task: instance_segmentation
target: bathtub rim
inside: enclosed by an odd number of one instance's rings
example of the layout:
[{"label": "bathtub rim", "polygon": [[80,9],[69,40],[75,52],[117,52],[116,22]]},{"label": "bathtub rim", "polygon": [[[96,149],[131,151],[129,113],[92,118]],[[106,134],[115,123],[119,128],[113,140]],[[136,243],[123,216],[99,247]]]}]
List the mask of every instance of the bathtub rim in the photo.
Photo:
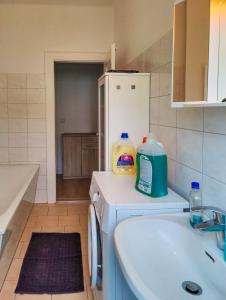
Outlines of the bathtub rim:
[{"label": "bathtub rim", "polygon": [[17,208],[22,200],[24,195],[30,184],[32,180],[38,172],[40,167],[40,165],[38,164],[0,164],[0,166],[1,168],[1,165],[7,166],[30,166],[34,167],[28,175],[27,178],[24,183],[21,187],[20,191],[18,193],[14,198],[11,204],[8,208],[0,217],[0,235],[2,235],[5,233],[10,222],[13,217],[14,213],[15,213]]}]

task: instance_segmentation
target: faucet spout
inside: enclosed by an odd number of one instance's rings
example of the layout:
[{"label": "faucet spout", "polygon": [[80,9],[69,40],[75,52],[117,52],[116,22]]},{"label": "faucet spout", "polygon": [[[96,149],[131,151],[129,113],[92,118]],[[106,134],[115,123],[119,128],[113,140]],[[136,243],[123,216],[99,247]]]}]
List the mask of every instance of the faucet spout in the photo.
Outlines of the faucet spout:
[{"label": "faucet spout", "polygon": [[223,210],[219,208],[211,206],[197,206],[199,207],[194,207],[190,210],[195,211],[200,211],[204,216],[204,213],[208,211],[212,212],[212,218],[206,221],[196,224],[191,224],[194,229],[199,229],[205,232],[216,232],[217,244],[218,248],[224,251],[225,253],[225,258],[226,256],[226,249],[225,245],[226,241],[226,211]]}]

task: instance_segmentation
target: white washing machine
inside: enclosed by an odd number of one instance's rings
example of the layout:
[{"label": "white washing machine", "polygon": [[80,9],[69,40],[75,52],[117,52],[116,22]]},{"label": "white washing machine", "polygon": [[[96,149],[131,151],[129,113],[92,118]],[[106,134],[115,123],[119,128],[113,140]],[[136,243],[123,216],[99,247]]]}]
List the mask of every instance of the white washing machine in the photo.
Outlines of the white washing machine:
[{"label": "white washing machine", "polygon": [[145,215],[181,212],[189,206],[188,202],[170,189],[168,195],[161,198],[150,198],[140,193],[135,190],[135,176],[117,176],[110,172],[94,172],[92,178],[90,189],[91,204],[89,210],[89,267],[91,284],[95,300],[134,300],[136,299],[130,290],[123,276],[114,251],[113,235],[115,227],[123,220],[132,217]]}]

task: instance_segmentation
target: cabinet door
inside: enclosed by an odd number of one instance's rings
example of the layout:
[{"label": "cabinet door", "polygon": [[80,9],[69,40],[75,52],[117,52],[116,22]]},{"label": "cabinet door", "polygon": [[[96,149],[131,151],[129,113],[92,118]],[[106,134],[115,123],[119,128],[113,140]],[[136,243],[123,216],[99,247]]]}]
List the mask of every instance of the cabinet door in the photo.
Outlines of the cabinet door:
[{"label": "cabinet door", "polygon": [[91,177],[93,171],[97,171],[98,169],[98,150],[97,148],[95,149],[83,149],[82,152],[82,176],[85,177]]},{"label": "cabinet door", "polygon": [[67,136],[66,135],[63,139],[63,144],[64,154],[63,158],[64,172],[64,177],[72,178],[73,177],[81,177],[82,174],[81,169],[81,137]]}]

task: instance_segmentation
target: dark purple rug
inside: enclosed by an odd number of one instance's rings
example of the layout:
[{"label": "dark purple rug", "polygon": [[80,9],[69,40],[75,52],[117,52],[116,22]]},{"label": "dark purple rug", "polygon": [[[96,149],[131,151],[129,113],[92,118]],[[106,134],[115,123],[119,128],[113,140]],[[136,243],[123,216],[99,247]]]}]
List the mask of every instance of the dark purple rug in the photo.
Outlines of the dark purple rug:
[{"label": "dark purple rug", "polygon": [[33,233],[22,266],[18,283],[15,292],[19,294],[59,294],[80,292],[84,291],[83,273],[82,262],[81,242],[79,233]]}]

